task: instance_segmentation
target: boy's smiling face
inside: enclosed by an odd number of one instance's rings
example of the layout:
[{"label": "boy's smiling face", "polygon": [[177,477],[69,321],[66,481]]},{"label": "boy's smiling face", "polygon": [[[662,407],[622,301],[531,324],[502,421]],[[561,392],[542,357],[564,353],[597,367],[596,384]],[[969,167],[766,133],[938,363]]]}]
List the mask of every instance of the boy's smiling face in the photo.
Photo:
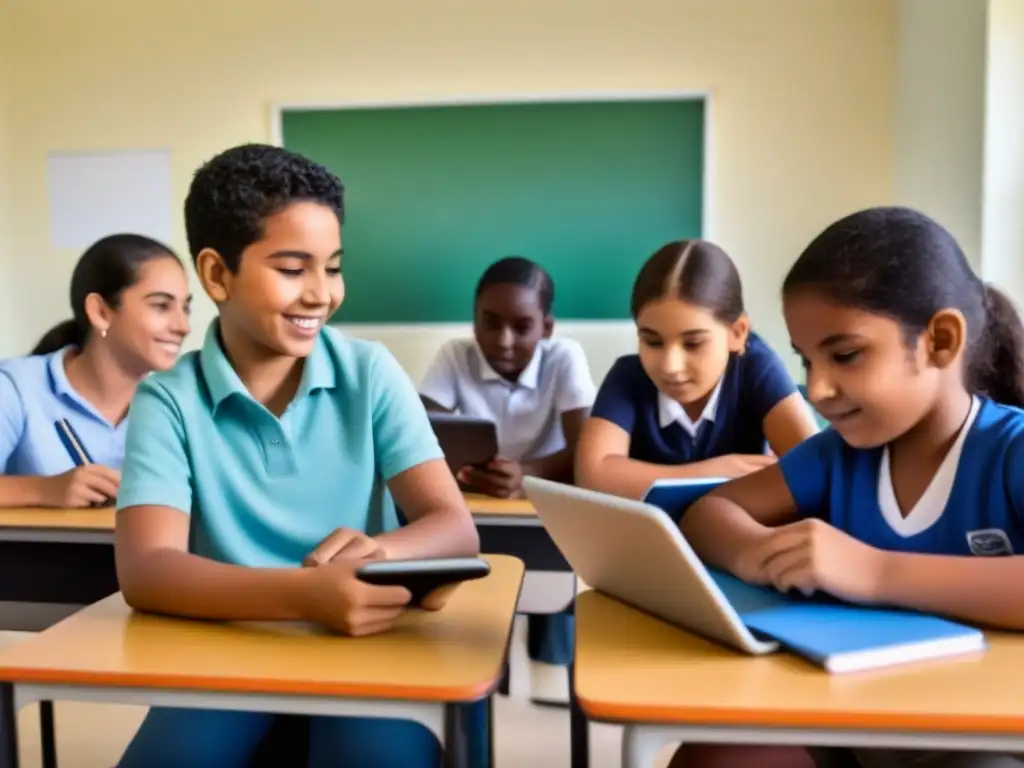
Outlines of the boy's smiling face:
[{"label": "boy's smiling face", "polygon": [[309,356],[319,331],[341,304],[344,296],[344,286],[341,274],[341,225],[332,208],[313,202],[295,202],[265,219],[262,238],[243,249],[237,273],[231,273],[214,252],[201,253],[199,272],[206,290],[219,307],[223,332],[240,332],[265,353],[298,358]]}]

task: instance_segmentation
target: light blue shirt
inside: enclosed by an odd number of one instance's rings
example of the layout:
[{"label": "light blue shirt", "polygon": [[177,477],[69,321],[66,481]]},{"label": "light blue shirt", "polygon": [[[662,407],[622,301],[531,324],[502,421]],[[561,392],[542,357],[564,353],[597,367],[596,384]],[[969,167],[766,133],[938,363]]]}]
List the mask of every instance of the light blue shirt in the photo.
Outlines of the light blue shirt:
[{"label": "light blue shirt", "polygon": [[332,530],[344,526],[374,535],[397,527],[396,509],[384,483],[407,469],[443,456],[412,381],[382,344],[347,338],[331,327],[322,330],[306,364],[297,393],[280,419],[251,397],[223,352],[214,321],[200,351],[183,356],[172,370],[152,375],[140,386],[132,403],[127,453],[117,502],[119,510],[138,505],[168,506],[191,515],[190,551],[215,560],[253,567],[295,567]]},{"label": "light blue shirt", "polygon": [[26,476],[50,476],[64,473],[76,466],[56,432],[55,422],[63,418],[69,421],[95,463],[119,470],[124,459],[127,419],[113,425],[71,387],[64,370],[64,359],[71,346],[50,354],[9,359],[0,363],[0,474]]}]

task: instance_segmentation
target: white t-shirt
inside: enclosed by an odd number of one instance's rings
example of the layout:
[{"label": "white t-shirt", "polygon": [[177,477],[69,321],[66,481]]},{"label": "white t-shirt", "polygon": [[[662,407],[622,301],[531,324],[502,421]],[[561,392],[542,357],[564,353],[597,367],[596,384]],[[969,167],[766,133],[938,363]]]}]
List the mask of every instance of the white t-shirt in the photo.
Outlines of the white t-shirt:
[{"label": "white t-shirt", "polygon": [[441,349],[425,375],[419,388],[420,394],[443,407],[460,413],[495,421],[500,455],[514,461],[530,460],[550,455],[565,448],[565,440],[561,423],[562,413],[592,406],[596,393],[586,357],[579,343],[569,338],[543,339],[538,345],[533,357],[516,382],[508,382],[489,365],[473,338],[448,341]]}]

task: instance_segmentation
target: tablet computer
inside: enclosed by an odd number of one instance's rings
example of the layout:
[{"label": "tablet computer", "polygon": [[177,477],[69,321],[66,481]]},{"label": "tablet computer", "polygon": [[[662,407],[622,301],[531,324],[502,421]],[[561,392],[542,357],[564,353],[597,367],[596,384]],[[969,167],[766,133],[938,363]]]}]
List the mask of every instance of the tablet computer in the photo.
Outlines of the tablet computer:
[{"label": "tablet computer", "polygon": [[429,419],[449,467],[454,475],[464,466],[486,464],[497,456],[498,447],[496,426],[494,422],[483,418],[458,414],[429,412]]},{"label": "tablet computer", "polygon": [[357,578],[367,583],[386,586],[401,586],[407,588],[412,594],[410,605],[416,606],[429,594],[437,588],[450,584],[486,577],[490,572],[489,562],[480,558],[466,557],[468,558],[442,558],[374,561],[361,566],[356,572]]},{"label": "tablet computer", "polygon": [[525,477],[523,485],[527,496],[534,506],[540,520],[575,573],[589,586],[661,619],[750,654],[764,654],[776,650],[779,644],[755,637],[741,619],[736,606],[742,603],[749,588],[737,579],[716,580],[697,556],[667,513],[653,505],[533,477]]}]

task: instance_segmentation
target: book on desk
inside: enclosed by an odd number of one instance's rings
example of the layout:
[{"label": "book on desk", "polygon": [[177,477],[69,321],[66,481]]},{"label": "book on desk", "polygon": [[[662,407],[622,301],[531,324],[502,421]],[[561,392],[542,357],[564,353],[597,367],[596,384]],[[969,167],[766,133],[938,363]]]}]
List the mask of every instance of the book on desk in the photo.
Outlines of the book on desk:
[{"label": "book on desk", "polygon": [[[709,574],[746,627],[759,638],[773,641],[831,672],[839,673],[866,670],[908,662],[982,651],[986,644],[981,630],[939,617],[900,609],[868,607],[849,604],[825,595],[809,597],[783,594],[772,588],[750,585],[731,575],[709,568]],[[669,479],[655,482],[643,500],[663,510],[677,525],[688,507],[723,482],[720,478],[701,479]]]}]

